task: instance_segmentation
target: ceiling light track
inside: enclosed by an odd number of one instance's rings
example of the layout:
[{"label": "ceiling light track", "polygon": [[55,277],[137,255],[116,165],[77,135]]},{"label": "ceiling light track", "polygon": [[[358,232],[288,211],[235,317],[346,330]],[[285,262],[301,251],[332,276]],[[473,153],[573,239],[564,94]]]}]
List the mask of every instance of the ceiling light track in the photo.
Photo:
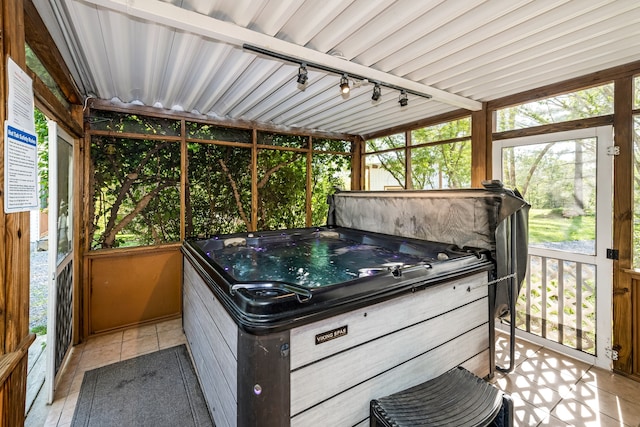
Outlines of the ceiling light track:
[{"label": "ceiling light track", "polygon": [[[300,64],[300,68],[312,68],[341,76],[341,81],[340,86],[343,94],[349,91],[345,92],[344,81],[346,76],[352,79],[365,81],[369,81],[375,84],[374,93],[378,100],[380,97],[380,88],[381,86],[402,92],[406,95],[409,94],[427,99],[431,99],[433,97],[429,94],[408,89],[392,84],[381,81],[373,80],[363,76],[351,73],[346,73],[342,70],[321,64],[313,63],[297,58],[249,44],[243,44],[243,49],[269,57],[292,63]],[[348,80],[345,87],[348,88]]]}]

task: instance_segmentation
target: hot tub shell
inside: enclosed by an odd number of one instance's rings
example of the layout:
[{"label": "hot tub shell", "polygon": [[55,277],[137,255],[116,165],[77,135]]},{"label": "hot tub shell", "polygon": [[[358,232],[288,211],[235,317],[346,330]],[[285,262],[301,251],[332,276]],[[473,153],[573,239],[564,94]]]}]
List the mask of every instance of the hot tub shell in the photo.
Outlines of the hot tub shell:
[{"label": "hot tub shell", "polygon": [[[460,364],[481,377],[494,372],[492,333],[496,307],[495,286],[487,285],[497,278],[496,244],[489,235],[488,247],[469,249],[470,258],[453,269],[416,266],[398,272],[391,269],[363,278],[310,291],[311,295],[299,292],[293,284],[271,283],[265,297],[255,293],[260,287],[240,286],[207,256],[202,240],[186,240],[184,247],[184,302],[183,321],[188,343],[208,405],[217,426],[254,426],[368,425],[368,406],[371,399],[393,393],[428,380]],[[388,221],[371,221],[368,214],[381,215],[373,206],[389,203],[388,194],[350,192],[335,195],[328,223],[331,229],[384,239],[385,225],[369,226],[375,230],[356,230],[363,222],[349,222],[340,216],[357,205],[366,204],[360,221],[382,224]],[[508,193],[481,190],[483,194],[455,194],[456,204],[466,198],[473,207],[473,219],[488,218],[481,233],[473,233],[476,245],[487,235],[496,234],[496,223]],[[427,215],[423,208],[430,203],[452,197],[440,192],[414,192],[411,203],[419,206],[414,212]],[[402,224],[403,217],[396,215],[395,227],[406,231],[387,235],[389,240],[432,240]],[[323,229],[285,230],[289,233],[317,233]],[[459,241],[446,241],[441,237],[439,241],[462,248],[470,246]],[[253,237],[270,236],[275,232],[253,233]],[[247,238],[247,235],[218,236],[218,238]]]}]

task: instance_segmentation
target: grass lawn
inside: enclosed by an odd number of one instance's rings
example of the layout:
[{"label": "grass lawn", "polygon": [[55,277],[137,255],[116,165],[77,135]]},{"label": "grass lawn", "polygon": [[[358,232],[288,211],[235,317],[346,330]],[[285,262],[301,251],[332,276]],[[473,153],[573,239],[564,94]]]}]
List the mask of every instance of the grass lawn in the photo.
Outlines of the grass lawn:
[{"label": "grass lawn", "polygon": [[595,215],[587,215],[570,218],[563,217],[561,211],[548,209],[531,209],[529,215],[529,243],[555,242],[574,241],[584,241],[595,240]]}]

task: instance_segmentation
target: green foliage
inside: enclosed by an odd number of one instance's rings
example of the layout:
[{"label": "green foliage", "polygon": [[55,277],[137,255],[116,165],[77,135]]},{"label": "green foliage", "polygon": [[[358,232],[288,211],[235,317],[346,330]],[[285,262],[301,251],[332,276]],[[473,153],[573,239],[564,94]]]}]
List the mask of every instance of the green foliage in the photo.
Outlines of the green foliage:
[{"label": "green foliage", "polygon": [[38,168],[40,207],[41,209],[45,209],[48,205],[49,184],[48,179],[48,167],[49,153],[48,128],[47,119],[43,113],[37,108],[34,111],[35,126],[38,143],[37,151],[38,161]]},{"label": "green foliage", "polygon": [[[107,248],[140,244],[156,244],[177,241],[180,235],[180,201],[179,194],[180,172],[180,144],[175,142],[94,136],[91,141],[92,181],[94,192],[94,211],[92,215],[94,219],[92,248]],[[127,234],[135,236],[134,241],[128,241],[122,237]]]},{"label": "green foliage", "polygon": [[110,111],[93,110],[89,123],[92,130],[100,130],[111,131],[121,133],[137,133],[150,136],[154,135],[179,136],[181,132],[181,124],[179,120],[174,120]]},{"label": "green foliage", "polygon": [[250,228],[251,212],[251,149],[193,143],[188,145],[189,158],[187,199],[186,210],[186,236],[202,236],[246,231]]},{"label": "green foliage", "polygon": [[549,209],[563,209],[574,208],[581,212],[594,212],[595,206],[596,142],[594,138],[576,140],[552,142],[544,144],[505,148],[503,152],[503,180],[506,186],[513,188],[518,188],[525,198],[536,208]]},{"label": "green foliage", "polygon": [[351,152],[351,141],[329,139],[325,138],[312,138],[313,150],[317,150],[337,152],[344,152],[348,153]]},{"label": "green foliage", "polygon": [[334,193],[336,188],[347,191],[350,187],[351,158],[343,155],[321,154],[315,154],[312,159],[312,225],[326,225],[328,209],[327,196]]},{"label": "green foliage", "polygon": [[529,103],[503,109],[497,111],[497,127],[498,131],[518,129],[546,124],[599,116],[613,113],[613,83],[539,100]]},{"label": "green foliage", "polygon": [[590,215],[576,216],[571,218],[567,218],[549,209],[531,209],[529,213],[529,244],[552,242],[581,241],[590,241],[595,240],[595,215]]},{"label": "green foliage", "polygon": [[[411,139],[412,147],[409,152],[411,157],[411,181],[414,189],[462,188],[471,186],[471,143],[469,139],[459,140],[470,136],[471,130],[471,123],[469,118],[465,118],[411,131]],[[380,164],[383,169],[389,173],[398,186],[404,187],[406,174],[405,149],[390,151],[378,152],[395,148],[405,148],[404,134],[398,134],[367,141],[367,152],[375,153],[367,156],[367,165]],[[370,189],[377,189],[373,183]]]},{"label": "green foliage", "polygon": [[252,139],[252,131],[248,129],[242,129],[223,127],[210,124],[206,124],[194,122],[186,122],[187,138],[190,139],[196,139],[216,141],[221,141],[247,143],[251,143]]},{"label": "green foliage", "polygon": [[258,151],[258,219],[257,230],[268,230],[304,227],[306,218],[306,155],[300,152],[271,150],[264,150]]},{"label": "green foliage", "polygon": [[[295,150],[259,149],[257,157],[257,176],[252,177],[251,130],[230,128],[195,122],[186,122],[186,136],[191,142],[187,144],[187,182],[184,211],[186,236],[197,236],[230,233],[255,229],[274,229],[304,227],[306,223],[307,152],[297,150],[308,146],[309,136],[279,134],[270,132],[259,132],[258,137],[260,144],[288,148]],[[180,121],[113,112],[96,111],[90,121],[91,129],[124,133],[129,137],[115,138],[110,136],[94,135],[91,142],[91,168],[94,193],[92,235],[92,249],[154,244],[177,241],[180,235],[180,197],[181,155],[179,142],[154,140],[153,135],[181,135]],[[326,197],[335,187],[346,188],[350,183],[350,156],[335,153],[351,153],[351,142],[320,138],[315,141],[315,152],[311,158],[312,186],[312,222],[319,225],[325,223],[327,210]],[[252,224],[252,197],[257,199],[258,224]],[[237,146],[219,145],[215,141],[241,143]],[[257,195],[252,195],[252,179],[256,180]]]},{"label": "green foliage", "polygon": [[35,334],[38,335],[46,335],[47,331],[47,326],[45,325],[39,325],[34,327],[32,327],[30,332]]}]

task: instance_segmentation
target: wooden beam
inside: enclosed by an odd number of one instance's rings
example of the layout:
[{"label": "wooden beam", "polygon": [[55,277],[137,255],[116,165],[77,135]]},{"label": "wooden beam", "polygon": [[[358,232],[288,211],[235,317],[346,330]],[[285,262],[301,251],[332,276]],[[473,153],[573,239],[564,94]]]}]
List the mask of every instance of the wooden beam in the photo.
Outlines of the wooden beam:
[{"label": "wooden beam", "polygon": [[631,275],[624,271],[632,268],[633,192],[633,177],[634,173],[633,164],[634,159],[633,142],[633,119],[632,115],[633,97],[633,79],[630,75],[615,81],[614,106],[614,137],[615,145],[619,147],[620,153],[614,160],[614,204],[613,237],[614,243],[619,252],[619,259],[613,261],[613,347],[618,353],[618,358],[613,364],[616,371],[627,374],[633,374],[633,353],[639,349],[634,349],[632,334],[634,327],[632,313]]},{"label": "wooden beam", "polygon": [[363,154],[364,150],[364,143],[361,137],[356,137],[352,145],[351,168],[351,190],[360,190],[363,188],[364,178],[363,174],[364,168],[364,158]]},{"label": "wooden beam", "polygon": [[[4,193],[0,201],[0,355],[19,351],[24,340],[29,338],[29,289],[30,273],[29,212],[12,213],[8,214],[4,213]],[[7,103],[8,83],[6,65],[9,57],[25,71],[24,26],[23,0],[0,0],[0,9],[2,13],[0,25],[0,48],[1,52],[0,75],[0,117],[3,123],[8,118]],[[26,362],[24,356],[13,367],[1,389],[2,406],[0,416],[0,426],[18,426],[24,423],[26,389]],[[4,125],[0,131],[0,152],[4,152]],[[4,191],[4,161],[0,173],[0,190]]]},{"label": "wooden beam", "polygon": [[72,116],[67,108],[59,101],[42,81],[32,70],[28,69],[27,72],[32,79],[33,83],[36,105],[47,117],[54,120],[70,134],[74,138],[81,138],[83,131],[81,121],[77,122]]},{"label": "wooden beam", "polygon": [[54,80],[67,100],[71,104],[81,104],[83,97],[78,91],[77,87],[65,62],[40,16],[33,4],[32,0],[24,0],[24,18],[26,34],[25,33],[26,42],[44,66],[47,71]]},{"label": "wooden beam", "polygon": [[588,118],[548,124],[520,129],[516,129],[507,131],[493,133],[492,138],[494,140],[500,140],[516,138],[528,136],[538,135],[571,130],[597,127],[601,126],[612,125],[614,121],[613,115],[607,115]]},{"label": "wooden beam", "polygon": [[471,187],[482,188],[482,181],[487,179],[490,174],[487,161],[487,148],[488,141],[487,137],[491,134],[487,130],[487,122],[486,117],[488,113],[485,103],[481,111],[472,112],[471,123],[472,127],[471,134],[472,155],[471,162]]},{"label": "wooden beam", "polygon": [[253,128],[252,135],[252,140],[253,146],[251,150],[251,223],[249,231],[256,231],[258,223],[258,188],[257,184],[258,180],[258,167],[257,130]]}]

